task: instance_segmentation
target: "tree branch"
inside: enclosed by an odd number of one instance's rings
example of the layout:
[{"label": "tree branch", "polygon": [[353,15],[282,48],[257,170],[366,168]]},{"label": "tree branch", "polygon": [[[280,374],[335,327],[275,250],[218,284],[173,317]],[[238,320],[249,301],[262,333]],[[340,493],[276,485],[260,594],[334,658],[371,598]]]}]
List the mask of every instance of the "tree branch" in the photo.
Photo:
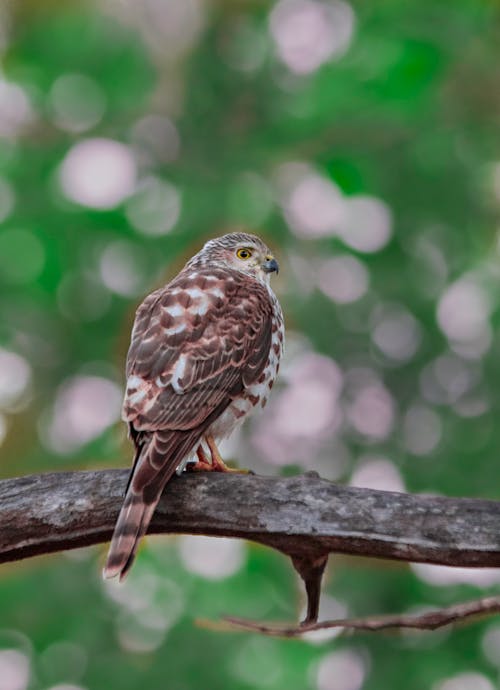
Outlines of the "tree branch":
[{"label": "tree branch", "polygon": [[[304,581],[309,599],[305,627],[317,619],[321,578],[328,554],[334,552],[372,557],[470,567],[500,567],[500,503],[495,501],[405,494],[339,486],[322,479],[315,473],[286,478],[211,473],[183,474],[169,482],[150,526],[149,533],[183,533],[244,538],[272,547],[288,555]],[[0,563],[107,541],[110,537],[122,502],[128,475],[127,470],[105,470],[34,475],[0,481]],[[407,617],[377,619],[370,629],[392,625],[406,625]],[[322,626],[363,627],[346,621],[333,621]]]},{"label": "tree branch", "polygon": [[368,631],[377,631],[387,629],[403,629],[434,630],[455,623],[480,616],[489,614],[500,613],[500,596],[494,596],[477,599],[426,612],[422,614],[406,614],[384,615],[357,618],[339,619],[298,625],[263,623],[255,621],[233,617],[226,617],[220,622],[199,620],[200,626],[224,631],[234,631],[257,632],[270,636],[289,637],[298,637],[308,632],[340,628]]},{"label": "tree branch", "polygon": [[[275,548],[295,558],[316,558],[331,552],[455,566],[484,567],[500,567],[500,502],[474,499],[416,495],[339,486],[312,474],[283,478],[212,473],[196,473],[176,477],[168,484],[150,527],[149,533],[183,533],[244,538]],[[0,481],[0,563],[106,541],[110,538],[122,500],[128,476],[128,470],[105,470],[55,473],[28,476]]]}]

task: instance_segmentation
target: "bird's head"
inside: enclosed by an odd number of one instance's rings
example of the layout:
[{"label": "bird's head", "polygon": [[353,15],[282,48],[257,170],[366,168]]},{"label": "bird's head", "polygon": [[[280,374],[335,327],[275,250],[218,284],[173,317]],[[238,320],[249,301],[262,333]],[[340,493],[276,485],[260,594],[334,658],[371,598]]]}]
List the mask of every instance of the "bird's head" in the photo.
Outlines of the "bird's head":
[{"label": "bird's head", "polygon": [[246,233],[231,233],[208,241],[194,259],[205,265],[214,265],[232,268],[252,276],[265,283],[269,283],[270,275],[274,272],[278,273],[279,269],[278,263],[269,249],[260,238],[252,234]]}]

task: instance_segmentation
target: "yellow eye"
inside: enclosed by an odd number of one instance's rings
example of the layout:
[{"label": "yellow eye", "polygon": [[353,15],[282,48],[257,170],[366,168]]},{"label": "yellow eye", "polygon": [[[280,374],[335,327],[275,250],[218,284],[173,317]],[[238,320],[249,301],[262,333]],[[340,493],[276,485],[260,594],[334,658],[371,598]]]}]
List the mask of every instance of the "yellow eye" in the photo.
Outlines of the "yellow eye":
[{"label": "yellow eye", "polygon": [[239,259],[244,260],[250,259],[252,255],[252,251],[248,248],[241,248],[237,250],[236,254]]}]

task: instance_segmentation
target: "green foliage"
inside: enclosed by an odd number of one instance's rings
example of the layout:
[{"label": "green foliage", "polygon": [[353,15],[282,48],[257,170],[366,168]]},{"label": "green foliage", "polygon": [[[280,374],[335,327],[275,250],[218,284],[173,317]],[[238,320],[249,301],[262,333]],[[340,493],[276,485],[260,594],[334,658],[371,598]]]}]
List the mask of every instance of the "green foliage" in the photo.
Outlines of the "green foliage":
[{"label": "green foliage", "polygon": [[[499,16],[496,4],[462,0],[451,3],[353,2],[354,30],[345,51],[302,75],[278,59],[266,2],[212,3],[210,11],[193,2],[151,3],[106,3],[106,14],[89,3],[19,1],[2,8],[3,74],[0,84],[0,431],[2,476],[94,466],[123,465],[131,452],[116,411],[132,316],[140,297],[172,275],[206,238],[241,225],[264,234],[283,265],[276,287],[287,315],[289,372],[308,356],[342,377],[342,393],[317,411],[332,413],[315,435],[289,430],[279,436],[280,407],[294,387],[285,374],[270,406],[271,426],[254,421],[234,448],[238,460],[266,474],[311,469],[344,482],[376,470],[382,483],[398,477],[406,490],[497,498],[499,449],[498,220],[500,201],[498,64]],[[295,620],[300,590],[289,564],[280,555],[248,544],[214,556],[216,572],[207,574],[198,542],[172,538],[151,540],[143,549],[126,585],[109,587],[100,581],[103,548],[4,566],[0,578],[0,670],[3,650],[19,650],[15,670],[22,675],[22,659],[30,659],[30,680],[11,687],[43,690],[67,683],[89,689],[190,688],[358,690],[439,688],[444,679],[465,672],[481,673],[493,683],[499,670],[493,649],[499,626],[493,620],[435,634],[371,634],[292,642],[216,632],[196,626],[194,620],[228,614],[274,620]],[[409,565],[332,557],[323,615],[386,613],[449,604],[495,588],[495,580],[436,583]],[[102,187],[125,173],[132,151],[139,190],[114,202],[87,203],[67,190],[69,153],[92,138],[126,144],[123,163],[102,178]],[[317,226],[337,202],[340,212],[368,197],[371,205],[346,228]],[[313,201],[301,202],[287,176],[298,172],[320,191]],[[329,269],[328,260],[345,257],[340,281]],[[376,239],[377,222],[393,234]],[[103,408],[87,418],[102,394]]]}]

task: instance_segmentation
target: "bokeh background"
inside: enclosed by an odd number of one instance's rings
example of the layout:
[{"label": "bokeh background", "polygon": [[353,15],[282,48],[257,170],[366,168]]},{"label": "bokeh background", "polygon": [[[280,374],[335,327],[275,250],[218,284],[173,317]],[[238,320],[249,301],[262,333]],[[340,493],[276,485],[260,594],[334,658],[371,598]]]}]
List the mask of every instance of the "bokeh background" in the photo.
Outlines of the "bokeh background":
[{"label": "bokeh background", "polygon": [[[500,177],[500,5],[494,1],[292,0],[265,1],[179,0],[103,0],[94,3],[63,0],[3,0],[0,9],[0,475],[129,465],[131,450],[119,419],[125,357],[134,310],[143,295],[166,280],[208,237],[241,227],[260,232],[274,249],[283,268],[275,285],[287,316],[288,342],[283,372],[266,411],[226,445],[225,455],[263,474],[290,474],[313,469],[332,480],[367,487],[499,498],[500,425],[499,246]],[[269,550],[235,541],[182,537],[149,539],[125,585],[104,584],[100,577],[104,546],[2,566],[0,573],[0,690],[256,689],[373,690],[404,687],[408,690],[493,690],[500,670],[500,624],[495,618],[439,633],[312,635],[298,642],[201,630],[194,619],[232,614],[274,620],[295,620],[303,604],[301,588],[286,559]],[[322,617],[412,611],[498,591],[500,573],[333,557],[325,581]]]}]

